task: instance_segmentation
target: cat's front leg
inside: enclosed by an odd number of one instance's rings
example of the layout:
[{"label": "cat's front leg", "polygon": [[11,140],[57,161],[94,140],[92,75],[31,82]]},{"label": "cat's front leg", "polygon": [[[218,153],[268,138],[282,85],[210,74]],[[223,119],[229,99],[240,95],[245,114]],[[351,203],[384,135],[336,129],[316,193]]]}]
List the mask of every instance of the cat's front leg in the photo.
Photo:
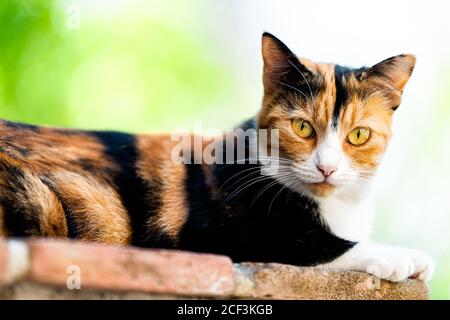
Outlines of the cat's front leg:
[{"label": "cat's front leg", "polygon": [[347,252],[333,261],[319,266],[319,267],[329,269],[347,271],[357,271],[369,273],[383,279],[395,282],[402,281],[408,278],[417,278],[423,280],[428,280],[432,275],[434,268],[434,264],[431,258],[426,254],[421,251],[398,247],[389,246],[368,242],[362,242],[357,244]]}]

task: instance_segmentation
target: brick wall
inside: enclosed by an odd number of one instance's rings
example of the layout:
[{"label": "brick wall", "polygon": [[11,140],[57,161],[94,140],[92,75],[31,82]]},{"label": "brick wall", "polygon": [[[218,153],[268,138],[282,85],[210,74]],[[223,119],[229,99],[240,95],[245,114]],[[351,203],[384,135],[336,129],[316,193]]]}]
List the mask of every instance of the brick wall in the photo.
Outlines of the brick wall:
[{"label": "brick wall", "polygon": [[155,299],[178,298],[245,298],[268,299],[428,299],[427,286],[420,280],[409,280],[396,284],[379,280],[367,274],[354,272],[338,272],[276,264],[248,263],[233,264],[228,257],[215,255],[166,250],[151,250],[135,248],[116,247],[75,241],[56,241],[40,239],[29,240],[0,240],[0,299]]}]

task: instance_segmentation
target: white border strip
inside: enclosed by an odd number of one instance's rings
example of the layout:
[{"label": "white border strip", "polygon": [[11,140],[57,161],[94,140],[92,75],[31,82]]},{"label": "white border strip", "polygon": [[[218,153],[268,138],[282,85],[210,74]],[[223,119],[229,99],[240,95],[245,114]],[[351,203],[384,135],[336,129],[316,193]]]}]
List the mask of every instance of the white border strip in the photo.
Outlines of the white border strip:
[{"label": "white border strip", "polygon": [[5,279],[7,283],[12,283],[23,278],[30,269],[29,249],[26,242],[18,240],[8,240],[8,262]]}]

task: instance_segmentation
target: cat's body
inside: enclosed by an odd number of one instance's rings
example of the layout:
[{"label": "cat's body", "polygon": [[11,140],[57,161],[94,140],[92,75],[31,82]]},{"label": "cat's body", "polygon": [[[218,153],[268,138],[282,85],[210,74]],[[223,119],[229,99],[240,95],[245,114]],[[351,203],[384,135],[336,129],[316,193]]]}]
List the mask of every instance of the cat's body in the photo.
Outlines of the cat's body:
[{"label": "cat's body", "polygon": [[[280,190],[282,185],[270,177],[239,192],[243,184],[242,178],[253,179],[261,175],[256,164],[175,164],[170,158],[169,150],[175,145],[170,136],[135,135],[113,132],[76,131],[27,126],[5,121],[0,123],[0,143],[2,147],[0,162],[0,197],[3,210],[0,218],[1,234],[7,236],[60,236],[113,244],[163,248],[173,248],[227,254],[237,261],[274,261],[303,265],[314,265],[332,260],[352,247],[354,243],[336,237],[321,223],[318,205],[310,199],[287,189]],[[273,184],[257,198],[258,193]],[[249,121],[244,129],[255,124]]]},{"label": "cat's body", "polygon": [[[262,174],[263,164],[186,164],[173,162],[171,151],[177,143],[168,135],[132,135],[123,133],[54,129],[0,121],[0,236],[40,236],[76,238],[110,244],[179,249],[226,254],[236,261],[266,261],[349,270],[366,271],[396,282],[414,274],[425,279],[431,272],[431,260],[420,252],[377,245],[368,242],[373,219],[370,201],[370,181],[389,140],[391,115],[400,102],[401,92],[414,64],[412,56],[399,56],[372,68],[350,69],[328,64],[314,64],[306,60],[299,60],[277,39],[267,34],[263,37],[264,75],[265,95],[262,109],[258,117],[245,123],[241,129],[279,129],[280,173],[275,175]],[[301,128],[294,127],[300,118]],[[369,142],[359,143],[365,136]]]}]

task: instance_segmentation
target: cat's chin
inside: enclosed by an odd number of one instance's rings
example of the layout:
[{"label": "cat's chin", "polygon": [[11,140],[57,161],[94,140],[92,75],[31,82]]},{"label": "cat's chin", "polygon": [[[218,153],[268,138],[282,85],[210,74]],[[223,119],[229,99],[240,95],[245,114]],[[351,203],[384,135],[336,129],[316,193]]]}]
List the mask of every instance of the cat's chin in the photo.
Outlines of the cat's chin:
[{"label": "cat's chin", "polygon": [[306,184],[306,187],[311,194],[318,197],[325,197],[330,196],[335,190],[336,188],[337,187],[327,182],[322,182],[320,183],[314,183]]}]

